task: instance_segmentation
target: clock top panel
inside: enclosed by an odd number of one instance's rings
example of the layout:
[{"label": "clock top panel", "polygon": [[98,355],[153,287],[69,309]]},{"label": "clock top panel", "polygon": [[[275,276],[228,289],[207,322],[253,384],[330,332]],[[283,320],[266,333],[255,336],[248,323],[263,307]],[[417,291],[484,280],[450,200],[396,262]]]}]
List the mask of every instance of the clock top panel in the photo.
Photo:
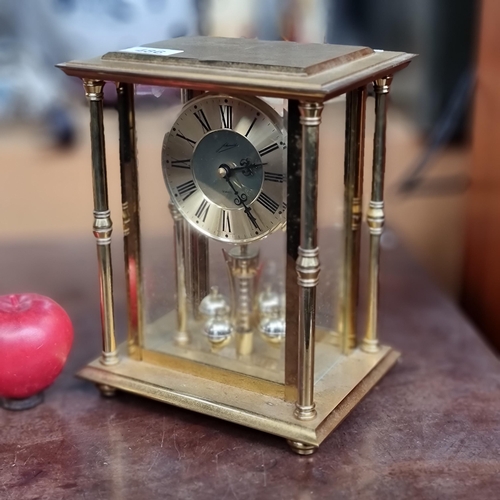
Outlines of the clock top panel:
[{"label": "clock top panel", "polygon": [[343,93],[351,88],[365,84],[376,78],[400,70],[408,64],[415,55],[398,52],[377,51],[366,47],[272,41],[238,38],[223,38],[197,36],[172,39],[107,53],[100,57],[82,61],[73,61],[57,65],[68,75],[103,80],[181,87],[222,92],[235,92],[289,98],[325,99]]}]

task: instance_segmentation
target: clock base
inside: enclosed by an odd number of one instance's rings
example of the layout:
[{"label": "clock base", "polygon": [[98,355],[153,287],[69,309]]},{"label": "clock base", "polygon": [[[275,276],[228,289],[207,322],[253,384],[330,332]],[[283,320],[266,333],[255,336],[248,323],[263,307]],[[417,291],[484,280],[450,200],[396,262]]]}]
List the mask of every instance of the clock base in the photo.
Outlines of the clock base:
[{"label": "clock base", "polygon": [[286,438],[293,451],[301,455],[312,454],[326,437],[331,433],[395,363],[401,354],[387,346],[382,346],[377,353],[366,353],[359,349],[354,350],[349,356],[343,356],[315,385],[315,396],[317,418],[307,421],[297,420],[294,416],[295,404],[278,397],[240,388],[164,367],[133,359],[127,356],[126,342],[119,347],[120,362],[112,366],[105,366],[97,359],[82,369],[77,375],[98,385],[125,391],[195,411]]}]

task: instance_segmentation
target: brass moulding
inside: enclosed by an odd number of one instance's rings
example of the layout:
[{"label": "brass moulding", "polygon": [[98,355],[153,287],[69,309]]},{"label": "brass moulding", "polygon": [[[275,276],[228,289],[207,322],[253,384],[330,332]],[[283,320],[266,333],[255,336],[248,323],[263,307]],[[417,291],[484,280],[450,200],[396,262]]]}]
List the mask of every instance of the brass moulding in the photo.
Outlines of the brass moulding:
[{"label": "brass moulding", "polygon": [[96,240],[96,245],[110,245],[113,226],[112,223],[109,209],[104,211],[93,211],[94,217],[93,233]]},{"label": "brass moulding", "polygon": [[367,216],[367,223],[370,235],[368,277],[368,306],[365,333],[362,344],[362,349],[369,353],[376,353],[379,349],[379,343],[377,331],[379,292],[380,252],[380,240],[385,222],[384,203],[383,196],[384,186],[386,151],[386,131],[387,109],[387,99],[392,81],[392,76],[387,76],[374,81],[375,101],[375,125],[372,182],[371,196]]},{"label": "brass moulding", "polygon": [[388,94],[390,91],[390,87],[392,83],[393,78],[392,74],[384,77],[376,79],[373,83],[374,87],[375,93],[380,94]]},{"label": "brass moulding", "polygon": [[299,256],[297,260],[296,271],[297,269],[297,282],[299,286],[307,288],[310,287],[316,287],[319,282],[319,276],[321,268],[319,260],[319,249],[318,247],[311,249],[305,249],[299,246],[298,252]]},{"label": "brass moulding", "polygon": [[116,349],[112,272],[111,245],[112,223],[108,203],[107,179],[103,117],[103,92],[104,82],[85,79],[83,83],[90,109],[90,122],[93,188],[94,198],[94,216],[93,233],[96,240],[98,260],[98,271],[100,286],[101,321],[102,329],[102,341],[103,345],[101,363],[107,366],[115,364],[119,362]]},{"label": "brass moulding", "polygon": [[82,79],[83,84],[87,99],[90,101],[102,101],[103,97],[103,90],[105,82],[100,80]]}]

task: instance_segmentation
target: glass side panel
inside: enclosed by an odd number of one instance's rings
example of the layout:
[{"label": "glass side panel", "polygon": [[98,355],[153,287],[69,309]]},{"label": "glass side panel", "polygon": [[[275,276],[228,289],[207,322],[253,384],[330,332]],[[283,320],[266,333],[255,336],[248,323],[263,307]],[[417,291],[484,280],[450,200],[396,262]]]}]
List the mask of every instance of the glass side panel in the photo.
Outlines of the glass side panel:
[{"label": "glass side panel", "polygon": [[345,100],[340,98],[325,104],[320,132],[320,158],[318,194],[318,244],[320,251],[321,272],[317,289],[316,332],[316,349],[315,380],[320,379],[341,357],[340,342],[341,318],[341,285],[343,277],[343,261],[344,239],[343,223],[344,211],[344,176]]},{"label": "glass side panel", "polygon": [[[286,233],[283,225],[277,223],[285,201],[283,177],[278,161],[286,153],[275,118],[266,106],[254,101],[248,104],[223,98],[216,101],[200,101],[187,112],[179,106],[137,112],[137,126],[142,243],[144,347],[148,350],[278,383],[284,383],[285,289]],[[326,104],[321,135],[318,213],[321,271],[317,305],[316,360],[316,379],[320,378],[339,358],[339,300],[342,266],[344,102]],[[257,133],[249,145],[230,133],[216,134],[230,125],[242,137]],[[178,239],[177,252],[183,252],[182,268],[176,260],[175,225],[184,235]],[[170,198],[175,199],[181,221],[175,222],[169,207]],[[197,236],[206,243],[208,268],[204,274],[204,246],[196,245]],[[258,126],[260,117],[267,119],[263,126],[276,130],[270,133]],[[169,131],[177,137],[174,141],[167,137],[162,150],[164,135]],[[178,300],[185,295],[179,283],[183,275],[186,303]],[[179,330],[185,314],[186,328]],[[260,230],[264,237],[252,238]],[[229,219],[225,219],[224,211],[230,213]],[[215,213],[219,219],[210,222]],[[226,233],[232,242],[224,241]]]}]

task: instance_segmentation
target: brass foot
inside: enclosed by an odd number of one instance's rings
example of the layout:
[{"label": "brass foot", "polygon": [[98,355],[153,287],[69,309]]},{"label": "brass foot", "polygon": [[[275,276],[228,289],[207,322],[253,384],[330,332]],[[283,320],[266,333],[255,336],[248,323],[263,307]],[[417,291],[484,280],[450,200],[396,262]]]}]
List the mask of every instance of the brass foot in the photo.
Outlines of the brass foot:
[{"label": "brass foot", "polygon": [[318,448],[317,446],[301,442],[289,440],[287,440],[288,445],[289,445],[294,452],[300,455],[306,456],[308,455],[312,455]]},{"label": "brass foot", "polygon": [[103,397],[110,398],[116,396],[117,390],[114,388],[108,385],[104,384],[96,384],[96,385],[100,392]]}]

